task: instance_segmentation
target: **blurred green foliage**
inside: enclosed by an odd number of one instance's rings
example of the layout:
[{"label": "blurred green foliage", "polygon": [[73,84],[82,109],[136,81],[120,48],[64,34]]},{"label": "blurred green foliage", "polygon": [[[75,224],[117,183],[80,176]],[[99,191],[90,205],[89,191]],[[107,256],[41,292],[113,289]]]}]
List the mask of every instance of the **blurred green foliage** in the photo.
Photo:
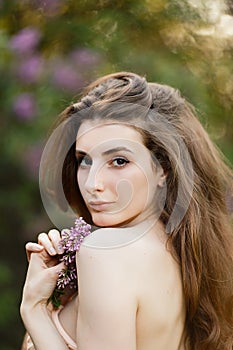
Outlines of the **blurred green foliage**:
[{"label": "blurred green foliage", "polygon": [[50,128],[59,112],[76,99],[81,89],[96,77],[119,70],[129,70],[146,76],[149,81],[155,81],[172,85],[180,89],[183,93],[198,109],[201,118],[213,138],[228,158],[233,162],[233,120],[232,116],[233,98],[233,37],[228,27],[223,27],[222,20],[232,20],[227,4],[216,0],[218,5],[214,18],[208,1],[198,2],[200,6],[193,6],[197,2],[185,0],[78,0],[0,0],[0,154],[0,175],[1,181],[0,204],[1,227],[0,286],[0,329],[1,335],[0,350],[8,350],[19,349],[24,330],[19,315],[19,305],[26,267],[26,259],[24,255],[24,245],[27,240],[34,240],[38,232],[47,231],[52,225],[46,215],[41,202],[38,185],[38,172],[41,153]]}]

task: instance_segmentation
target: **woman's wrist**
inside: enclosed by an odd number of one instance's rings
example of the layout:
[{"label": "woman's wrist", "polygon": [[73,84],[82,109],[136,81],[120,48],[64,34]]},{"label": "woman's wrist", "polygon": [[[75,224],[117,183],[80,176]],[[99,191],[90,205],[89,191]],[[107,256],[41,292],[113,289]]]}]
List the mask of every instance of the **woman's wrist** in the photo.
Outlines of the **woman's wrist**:
[{"label": "woman's wrist", "polygon": [[25,325],[26,326],[28,322],[32,323],[33,319],[37,319],[40,314],[43,315],[50,317],[49,316],[49,315],[46,302],[41,302],[34,305],[31,304],[23,300],[20,307],[20,311],[21,317]]},{"label": "woman's wrist", "polygon": [[27,303],[22,303],[21,308],[21,315],[26,329],[33,343],[36,350],[67,350],[68,348],[63,339],[57,330],[51,318],[47,307],[45,303],[39,303],[33,306]]}]

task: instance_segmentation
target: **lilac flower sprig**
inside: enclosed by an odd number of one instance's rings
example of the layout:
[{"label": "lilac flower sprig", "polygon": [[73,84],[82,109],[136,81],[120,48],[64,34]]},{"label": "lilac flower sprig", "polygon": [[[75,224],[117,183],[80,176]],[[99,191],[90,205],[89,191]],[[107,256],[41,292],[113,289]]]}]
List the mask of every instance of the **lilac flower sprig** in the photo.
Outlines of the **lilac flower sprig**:
[{"label": "lilac flower sprig", "polygon": [[50,302],[53,304],[54,308],[58,308],[61,304],[61,297],[64,293],[65,289],[68,288],[75,290],[78,288],[77,283],[76,257],[76,252],[79,251],[81,245],[85,237],[91,233],[91,226],[84,221],[82,217],[75,220],[75,226],[70,228],[69,230],[63,230],[61,233],[61,237],[60,246],[64,249],[64,253],[60,256],[59,260],[64,262],[65,267],[59,274],[55,289],[52,294],[48,300],[48,304]]}]

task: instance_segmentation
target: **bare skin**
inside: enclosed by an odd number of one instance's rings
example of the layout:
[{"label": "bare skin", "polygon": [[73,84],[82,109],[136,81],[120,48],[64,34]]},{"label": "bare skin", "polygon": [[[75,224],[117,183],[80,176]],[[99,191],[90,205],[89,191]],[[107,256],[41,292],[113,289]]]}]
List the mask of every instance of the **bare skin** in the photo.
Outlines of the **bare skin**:
[{"label": "bare skin", "polygon": [[[84,121],[79,130],[76,142],[76,151],[79,164],[77,179],[81,194],[95,224],[101,228],[86,238],[77,255],[77,262],[79,294],[64,306],[59,316],[64,328],[77,345],[79,350],[184,350],[183,337],[185,321],[185,308],[180,269],[167,247],[167,238],[163,225],[156,219],[155,200],[157,191],[163,187],[166,176],[161,168],[152,162],[150,152],[143,144],[141,135],[131,127],[118,124],[94,124]],[[67,350],[68,348],[52,321],[46,303],[55,286],[58,272],[61,267],[53,257],[63,252],[59,250],[60,233],[56,230],[52,230],[47,234],[43,233],[38,236],[38,245],[30,243],[26,247],[30,262],[21,305],[22,318],[35,346],[35,350]],[[131,237],[127,243],[114,247],[101,248],[103,242],[109,241],[109,237],[119,240],[119,230],[123,230],[123,237]],[[132,233],[137,239],[132,240]]]},{"label": "bare skin", "polygon": [[[157,223],[155,227],[137,241],[120,248],[108,250],[91,248],[83,246],[80,250],[77,260],[77,266],[79,273],[79,284],[85,286],[84,290],[80,289],[80,297],[76,296],[66,304],[59,315],[60,322],[72,339],[79,341],[80,349],[98,349],[103,346],[93,336],[91,329],[88,330],[79,313],[79,298],[85,305],[85,299],[88,299],[88,310],[84,310],[91,315],[91,326],[97,328],[99,335],[102,331],[105,338],[107,350],[111,345],[111,349],[164,350],[184,350],[183,335],[185,320],[185,307],[183,301],[183,292],[179,267],[166,247],[166,237],[161,224]],[[41,246],[45,246],[49,251],[53,247],[56,252],[59,233],[54,230],[50,237],[54,237],[54,241],[44,235],[40,238]],[[109,276],[114,276],[116,294],[112,293],[113,281],[105,283],[97,288],[97,280],[99,281],[100,275],[107,281]],[[108,305],[109,301],[109,314],[105,313],[105,317],[110,319],[109,328],[106,329],[106,318],[102,325],[99,312]],[[30,243],[27,247],[28,253],[35,251],[36,244]],[[93,286],[95,295],[94,303],[89,303],[92,299]],[[87,243],[91,243],[96,238],[92,236]],[[125,343],[119,343],[119,339],[123,339]],[[103,263],[106,268],[103,275]],[[112,319],[115,313],[117,318]],[[78,338],[81,333],[83,338]],[[84,295],[83,300],[82,291]]]}]

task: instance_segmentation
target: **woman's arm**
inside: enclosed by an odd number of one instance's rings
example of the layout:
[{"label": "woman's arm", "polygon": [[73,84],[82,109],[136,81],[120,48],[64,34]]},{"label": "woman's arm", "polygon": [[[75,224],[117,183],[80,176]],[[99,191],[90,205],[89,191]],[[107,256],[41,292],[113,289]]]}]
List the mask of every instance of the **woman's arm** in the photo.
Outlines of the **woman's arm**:
[{"label": "woman's arm", "polygon": [[[32,252],[33,253],[41,253],[44,249],[51,257],[57,255],[62,254],[64,250],[63,249],[60,245],[61,237],[61,235],[59,231],[55,229],[51,229],[48,234],[44,233],[38,235],[38,243],[32,242],[28,242],[25,247],[26,251],[26,253],[29,263]],[[27,331],[24,337],[22,345],[21,350],[35,350],[34,346],[28,333]],[[69,294],[67,297],[66,293],[63,297],[61,301],[64,305],[69,298]]]},{"label": "woman's arm", "polygon": [[35,350],[67,350],[68,348],[64,341],[58,332],[48,313],[47,306],[47,300],[51,294],[55,286],[59,271],[63,268],[63,263],[57,264],[56,260],[48,255],[46,251],[44,249],[39,253],[31,253],[27,275],[23,291],[23,296],[20,310],[23,321],[28,332],[34,344]]},{"label": "woman's arm", "polygon": [[135,272],[132,268],[132,262],[128,256],[125,248],[115,249],[95,249],[82,246],[77,256],[77,262],[79,285],[79,306],[77,324],[77,343],[79,350],[120,350],[136,350],[136,316],[138,304],[137,299],[137,280],[135,277]]}]

